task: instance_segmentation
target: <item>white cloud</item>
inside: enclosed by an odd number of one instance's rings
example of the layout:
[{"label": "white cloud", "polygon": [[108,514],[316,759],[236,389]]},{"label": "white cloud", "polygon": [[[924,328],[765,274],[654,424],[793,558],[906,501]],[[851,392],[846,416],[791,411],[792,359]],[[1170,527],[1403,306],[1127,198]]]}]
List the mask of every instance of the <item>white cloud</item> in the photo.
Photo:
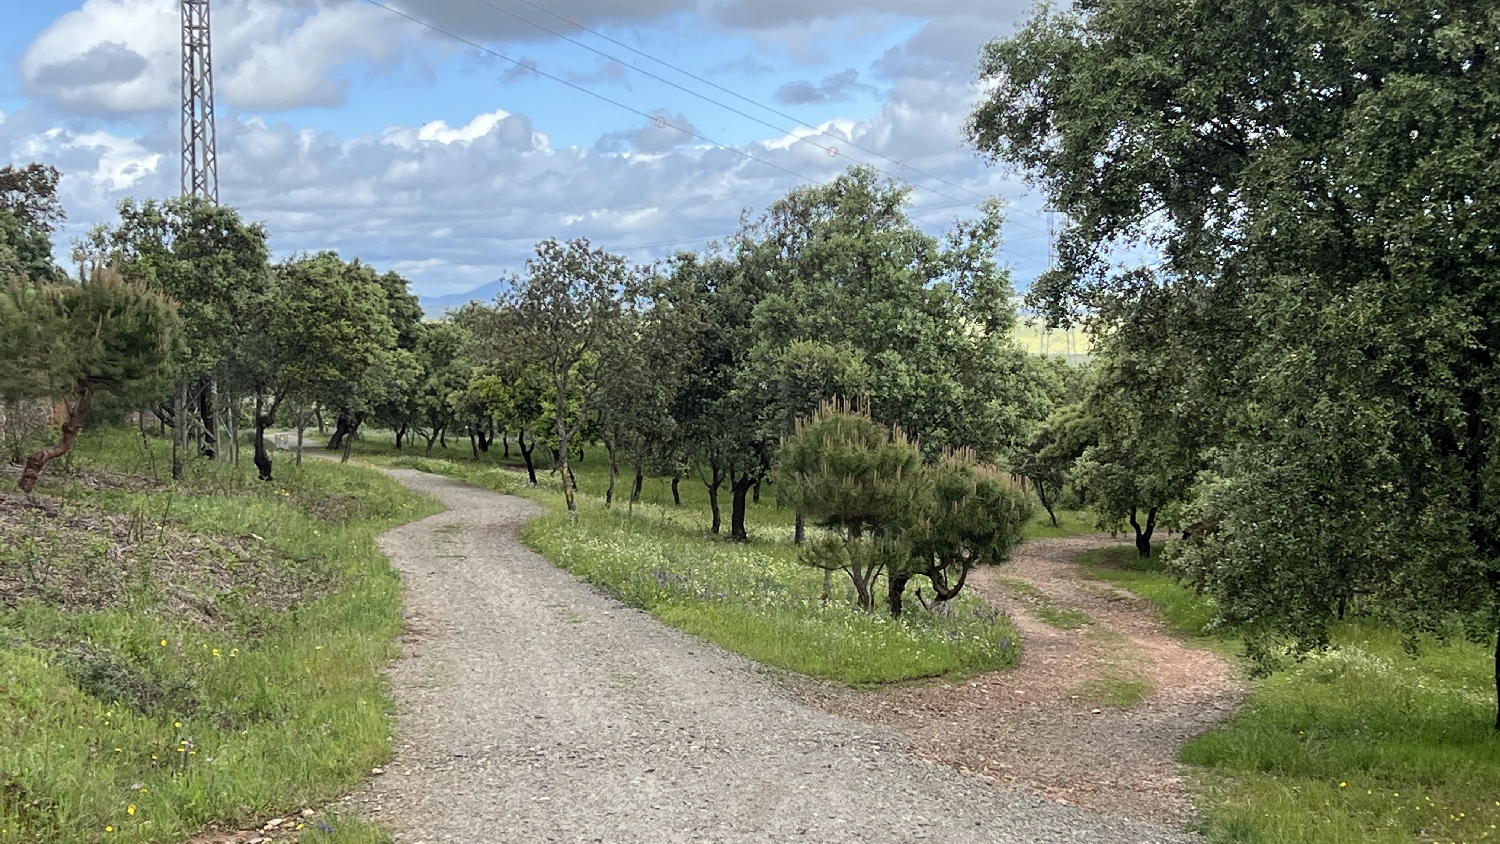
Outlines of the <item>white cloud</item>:
[{"label": "white cloud", "polygon": [[[389,64],[399,56],[404,42],[418,32],[414,25],[364,3],[291,0],[230,0],[213,4],[214,59],[217,93],[230,107],[273,110],[342,104],[349,82],[340,75],[350,62]],[[158,0],[86,0],[82,7],[59,17],[32,41],[18,65],[25,91],[79,113],[126,113],[170,109],[178,103],[180,79],[180,4]]]},{"label": "white cloud", "polygon": [[444,120],[433,121],[422,126],[418,131],[417,136],[420,141],[435,141],[440,143],[471,142],[487,134],[499,123],[510,114],[506,111],[498,110],[494,112],[478,114],[467,124],[457,129],[450,128]]}]

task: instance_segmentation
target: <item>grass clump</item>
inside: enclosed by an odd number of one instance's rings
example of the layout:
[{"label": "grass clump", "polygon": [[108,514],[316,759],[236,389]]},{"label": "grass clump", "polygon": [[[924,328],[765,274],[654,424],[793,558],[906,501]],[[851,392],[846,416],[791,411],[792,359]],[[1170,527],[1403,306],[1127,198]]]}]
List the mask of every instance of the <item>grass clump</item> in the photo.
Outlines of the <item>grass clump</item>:
[{"label": "grass clump", "polygon": [[1093,619],[1083,610],[1073,607],[1057,604],[1044,592],[1031,584],[1021,580],[1012,578],[998,578],[997,581],[1009,592],[1018,599],[1028,604],[1032,613],[1045,623],[1056,628],[1066,630],[1074,630],[1093,624]]},{"label": "grass clump", "polygon": [[[186,482],[174,489],[164,480],[169,444],[119,430],[87,435],[79,444],[71,472],[48,473],[42,512],[0,508],[0,580],[8,600],[0,606],[0,832],[0,843],[182,840],[206,828],[236,829],[334,798],[351,788],[389,753],[390,707],[377,671],[394,653],[392,641],[401,624],[399,579],[373,544],[375,536],[394,525],[437,511],[434,503],[371,471],[312,462],[299,469],[278,464],[276,484],[254,481],[254,470],[193,461]],[[329,833],[328,841],[360,841],[357,823],[341,822],[350,832]]]},{"label": "grass clump", "polygon": [[[1445,642],[1425,640],[1415,658],[1404,649],[1400,632],[1358,619],[1333,626],[1331,647],[1263,680],[1253,680],[1243,708],[1223,726],[1185,745],[1180,759],[1196,767],[1191,781],[1205,836],[1214,842],[1304,844],[1371,842],[1474,842],[1500,840],[1500,735],[1493,730],[1493,658],[1488,648],[1456,639]],[[1082,555],[1086,572],[1153,601],[1171,628],[1227,651],[1235,642],[1235,632],[1213,629],[1214,604],[1177,583],[1157,559],[1141,560],[1129,546]]]},{"label": "grass clump", "polygon": [[1124,709],[1133,708],[1146,700],[1154,689],[1150,682],[1134,674],[1113,669],[1085,681],[1077,686],[1074,693],[1083,701],[1097,706]]},{"label": "grass clump", "polygon": [[835,594],[826,606],[821,601],[822,573],[796,561],[796,548],[787,542],[761,541],[741,545],[708,538],[698,531],[645,514],[632,518],[593,506],[584,509],[575,522],[556,510],[555,495],[537,496],[554,506],[554,514],[530,522],[521,538],[542,555],[623,601],[719,645],[765,663],[801,673],[859,684],[888,682],[927,677],[958,676],[1015,665],[1020,646],[1008,619],[992,611],[974,596],[960,595],[950,616],[929,613],[916,606],[897,621],[882,613],[863,613],[854,606],[853,588],[835,579]]}]

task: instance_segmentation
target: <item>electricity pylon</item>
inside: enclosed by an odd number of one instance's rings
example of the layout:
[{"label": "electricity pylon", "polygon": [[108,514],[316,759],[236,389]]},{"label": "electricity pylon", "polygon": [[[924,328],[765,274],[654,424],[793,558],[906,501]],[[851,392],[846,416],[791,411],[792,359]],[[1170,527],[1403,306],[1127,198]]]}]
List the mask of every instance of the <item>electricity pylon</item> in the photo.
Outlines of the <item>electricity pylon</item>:
[{"label": "electricity pylon", "polygon": [[218,185],[211,53],[209,0],[181,0],[182,52],[181,191],[183,195],[201,196],[214,203],[218,202]]}]

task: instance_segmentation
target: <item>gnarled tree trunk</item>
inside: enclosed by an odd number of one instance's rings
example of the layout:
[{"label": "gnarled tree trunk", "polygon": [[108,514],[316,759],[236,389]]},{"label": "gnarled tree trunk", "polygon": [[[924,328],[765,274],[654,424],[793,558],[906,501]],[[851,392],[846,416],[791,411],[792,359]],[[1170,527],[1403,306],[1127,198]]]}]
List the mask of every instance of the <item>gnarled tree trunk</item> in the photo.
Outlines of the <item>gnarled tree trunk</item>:
[{"label": "gnarled tree trunk", "polygon": [[79,382],[75,387],[72,397],[66,403],[68,414],[62,426],[62,438],[58,444],[41,449],[32,453],[27,457],[19,484],[21,490],[30,496],[38,482],[39,476],[47,463],[70,452],[74,446],[82,427],[89,400],[89,391],[86,382]]}]

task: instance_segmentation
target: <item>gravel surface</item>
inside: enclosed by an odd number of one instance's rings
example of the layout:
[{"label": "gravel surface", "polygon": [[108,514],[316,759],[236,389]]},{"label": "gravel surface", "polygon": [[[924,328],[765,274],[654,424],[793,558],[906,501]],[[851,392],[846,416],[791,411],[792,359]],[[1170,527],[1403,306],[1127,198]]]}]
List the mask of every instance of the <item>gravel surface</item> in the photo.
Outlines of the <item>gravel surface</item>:
[{"label": "gravel surface", "polygon": [[1171,827],[1107,817],[1003,788],[908,754],[902,734],[823,712],[794,700],[787,680],[607,598],[522,546],[516,533],[539,508],[521,499],[501,496],[434,475],[394,470],[400,480],[445,502],[450,511],[394,530],[381,543],[406,580],[409,633],[390,677],[399,712],[396,757],[349,804],[409,842],[593,841],[624,842],[737,841],[1153,842],[1194,841]]}]

